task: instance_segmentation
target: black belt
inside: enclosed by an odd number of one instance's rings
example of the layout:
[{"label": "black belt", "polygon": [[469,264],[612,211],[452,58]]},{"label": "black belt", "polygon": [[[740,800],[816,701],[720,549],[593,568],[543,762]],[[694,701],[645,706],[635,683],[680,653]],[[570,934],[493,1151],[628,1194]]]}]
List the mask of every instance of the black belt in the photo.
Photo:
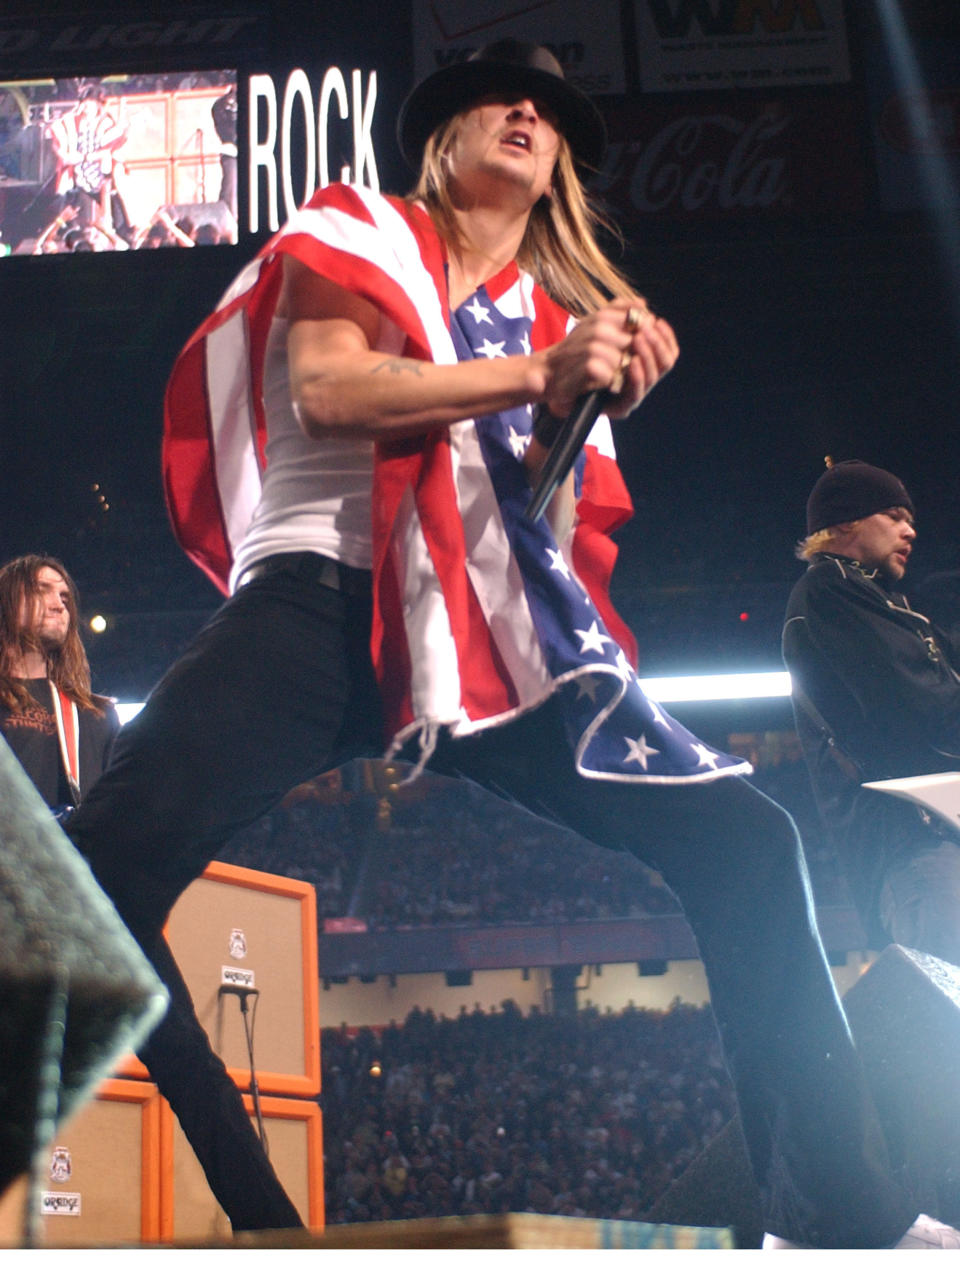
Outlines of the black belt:
[{"label": "black belt", "polygon": [[313,552],[297,552],[276,554],[252,565],[244,570],[238,581],[237,588],[241,587],[254,580],[277,574],[289,574],[311,583],[316,583],[347,595],[354,595],[371,592],[371,576],[368,570],[351,567],[330,557]]}]

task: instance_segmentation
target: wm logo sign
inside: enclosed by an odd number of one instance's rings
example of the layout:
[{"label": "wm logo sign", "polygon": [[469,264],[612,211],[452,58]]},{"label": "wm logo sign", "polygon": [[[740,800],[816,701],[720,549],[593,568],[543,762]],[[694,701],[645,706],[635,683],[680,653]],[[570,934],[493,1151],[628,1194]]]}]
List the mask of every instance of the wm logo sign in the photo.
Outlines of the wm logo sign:
[{"label": "wm logo sign", "polygon": [[759,29],[769,34],[790,32],[798,28],[809,31],[822,31],[826,26],[817,0],[646,0],[659,36],[665,38],[687,37],[693,29],[706,36],[738,36],[752,33]]}]

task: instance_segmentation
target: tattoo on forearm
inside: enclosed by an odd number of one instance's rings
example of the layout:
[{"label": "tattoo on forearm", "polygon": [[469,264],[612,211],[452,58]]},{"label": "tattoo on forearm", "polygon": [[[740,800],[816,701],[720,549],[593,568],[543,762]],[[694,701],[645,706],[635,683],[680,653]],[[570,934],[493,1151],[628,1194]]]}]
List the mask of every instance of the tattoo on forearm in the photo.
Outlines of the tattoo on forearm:
[{"label": "tattoo on forearm", "polygon": [[371,375],[384,371],[396,375],[407,373],[422,377],[422,365],[418,360],[395,358],[383,361],[371,370]]}]

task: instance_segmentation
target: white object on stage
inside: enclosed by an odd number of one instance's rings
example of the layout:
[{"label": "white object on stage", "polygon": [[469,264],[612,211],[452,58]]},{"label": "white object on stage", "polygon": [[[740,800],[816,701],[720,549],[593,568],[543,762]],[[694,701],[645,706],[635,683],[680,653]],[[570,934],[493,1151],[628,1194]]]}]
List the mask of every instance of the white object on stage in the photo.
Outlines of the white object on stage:
[{"label": "white object on stage", "polygon": [[906,799],[938,815],[955,827],[960,827],[960,771],[883,780],[863,783],[864,787],[896,795]]}]

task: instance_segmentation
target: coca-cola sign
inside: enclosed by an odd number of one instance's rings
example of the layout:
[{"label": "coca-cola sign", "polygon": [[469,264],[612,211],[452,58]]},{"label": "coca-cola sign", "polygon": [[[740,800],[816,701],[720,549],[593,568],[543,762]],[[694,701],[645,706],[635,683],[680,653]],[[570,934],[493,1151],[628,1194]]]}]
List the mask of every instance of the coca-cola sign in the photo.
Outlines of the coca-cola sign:
[{"label": "coca-cola sign", "polygon": [[[766,142],[784,131],[788,118],[770,109],[747,122],[719,112],[693,114],[678,118],[662,128],[637,157],[630,183],[630,203],[641,213],[664,211],[674,204],[684,212],[695,212],[713,202],[721,211],[771,207],[783,202],[787,194],[784,155],[770,153]],[[712,156],[719,146],[726,154]]]},{"label": "coca-cola sign", "polygon": [[841,98],[815,102],[808,97],[795,101],[751,99],[686,102],[683,106],[631,101],[606,113],[611,140],[604,168],[592,185],[608,204],[632,215],[677,218],[764,216],[817,212],[825,214],[863,210],[866,179],[854,104]]}]

